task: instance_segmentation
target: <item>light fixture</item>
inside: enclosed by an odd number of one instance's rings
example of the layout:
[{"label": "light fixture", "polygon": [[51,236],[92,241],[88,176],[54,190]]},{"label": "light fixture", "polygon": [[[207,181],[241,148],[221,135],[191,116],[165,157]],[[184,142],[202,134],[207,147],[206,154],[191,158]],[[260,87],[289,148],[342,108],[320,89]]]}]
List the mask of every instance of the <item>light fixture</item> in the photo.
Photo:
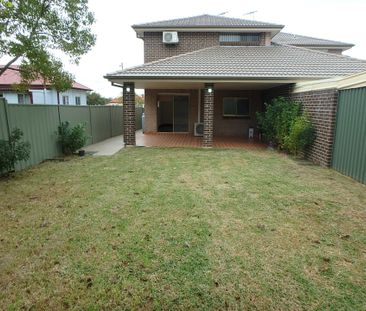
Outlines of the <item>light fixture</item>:
[{"label": "light fixture", "polygon": [[126,92],[130,92],[131,91],[130,87],[126,87]]},{"label": "light fixture", "polygon": [[212,93],[213,89],[210,87],[207,89],[208,93]]}]

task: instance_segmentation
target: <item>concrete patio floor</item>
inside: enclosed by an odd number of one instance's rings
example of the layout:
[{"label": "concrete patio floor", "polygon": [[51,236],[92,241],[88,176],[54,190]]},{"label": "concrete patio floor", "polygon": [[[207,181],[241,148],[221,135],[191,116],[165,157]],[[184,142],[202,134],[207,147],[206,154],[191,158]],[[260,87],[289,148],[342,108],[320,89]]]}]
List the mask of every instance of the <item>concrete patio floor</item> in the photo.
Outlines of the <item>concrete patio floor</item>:
[{"label": "concrete patio floor", "polygon": [[95,156],[109,156],[113,155],[123,148],[124,147],[123,136],[124,135],[119,135],[91,145],[87,146],[83,148],[86,152],[87,153],[91,153]]}]

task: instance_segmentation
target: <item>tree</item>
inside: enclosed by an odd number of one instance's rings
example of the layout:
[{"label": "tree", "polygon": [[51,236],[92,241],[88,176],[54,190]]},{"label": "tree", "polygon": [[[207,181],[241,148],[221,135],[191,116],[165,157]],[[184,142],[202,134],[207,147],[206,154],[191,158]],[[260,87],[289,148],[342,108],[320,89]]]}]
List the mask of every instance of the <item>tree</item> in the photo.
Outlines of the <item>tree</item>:
[{"label": "tree", "polygon": [[64,70],[62,62],[54,56],[54,52],[61,52],[67,55],[72,63],[78,63],[81,56],[88,52],[95,43],[95,37],[91,31],[91,27],[95,20],[93,15],[88,9],[88,0],[0,0],[0,56],[11,56],[10,61],[0,69],[0,76],[16,61],[21,60],[20,70],[22,78],[22,85],[26,85],[36,79],[41,78],[57,90],[62,91],[70,88],[73,80],[71,74]]},{"label": "tree", "polygon": [[95,92],[92,92],[87,95],[87,104],[90,105],[104,105],[110,102],[110,100],[111,99],[102,97],[99,93]]},{"label": "tree", "polygon": [[[145,96],[136,94],[135,97],[135,105],[138,106],[144,106],[144,97]],[[118,96],[120,97],[117,97],[113,99],[112,100],[113,103],[118,104],[123,104],[123,96]]]}]

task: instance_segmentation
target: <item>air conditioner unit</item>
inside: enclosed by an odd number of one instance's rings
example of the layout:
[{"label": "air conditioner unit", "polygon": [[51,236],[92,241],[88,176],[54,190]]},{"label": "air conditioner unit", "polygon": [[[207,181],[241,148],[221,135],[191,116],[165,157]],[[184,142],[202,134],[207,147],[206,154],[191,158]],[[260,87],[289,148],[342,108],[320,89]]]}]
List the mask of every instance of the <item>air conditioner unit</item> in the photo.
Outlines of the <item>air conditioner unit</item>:
[{"label": "air conditioner unit", "polygon": [[175,44],[179,42],[178,35],[178,33],[176,32],[163,32],[163,43],[168,44]]},{"label": "air conditioner unit", "polygon": [[194,123],[194,135],[197,136],[203,136],[203,133],[204,127],[203,123]]}]

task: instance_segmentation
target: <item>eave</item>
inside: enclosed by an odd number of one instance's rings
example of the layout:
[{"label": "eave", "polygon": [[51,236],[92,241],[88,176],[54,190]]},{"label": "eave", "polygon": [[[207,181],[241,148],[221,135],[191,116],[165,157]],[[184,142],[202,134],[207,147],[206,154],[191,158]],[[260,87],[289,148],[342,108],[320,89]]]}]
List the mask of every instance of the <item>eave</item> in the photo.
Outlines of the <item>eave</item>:
[{"label": "eave", "polygon": [[188,32],[216,32],[220,33],[239,32],[247,32],[251,33],[256,32],[270,32],[272,38],[281,31],[284,26],[280,25],[277,27],[270,27],[266,26],[260,27],[258,26],[252,27],[206,27],[208,26],[202,27],[142,27],[138,27],[132,26],[136,33],[138,38],[143,38],[145,32],[161,32],[165,31]]}]

